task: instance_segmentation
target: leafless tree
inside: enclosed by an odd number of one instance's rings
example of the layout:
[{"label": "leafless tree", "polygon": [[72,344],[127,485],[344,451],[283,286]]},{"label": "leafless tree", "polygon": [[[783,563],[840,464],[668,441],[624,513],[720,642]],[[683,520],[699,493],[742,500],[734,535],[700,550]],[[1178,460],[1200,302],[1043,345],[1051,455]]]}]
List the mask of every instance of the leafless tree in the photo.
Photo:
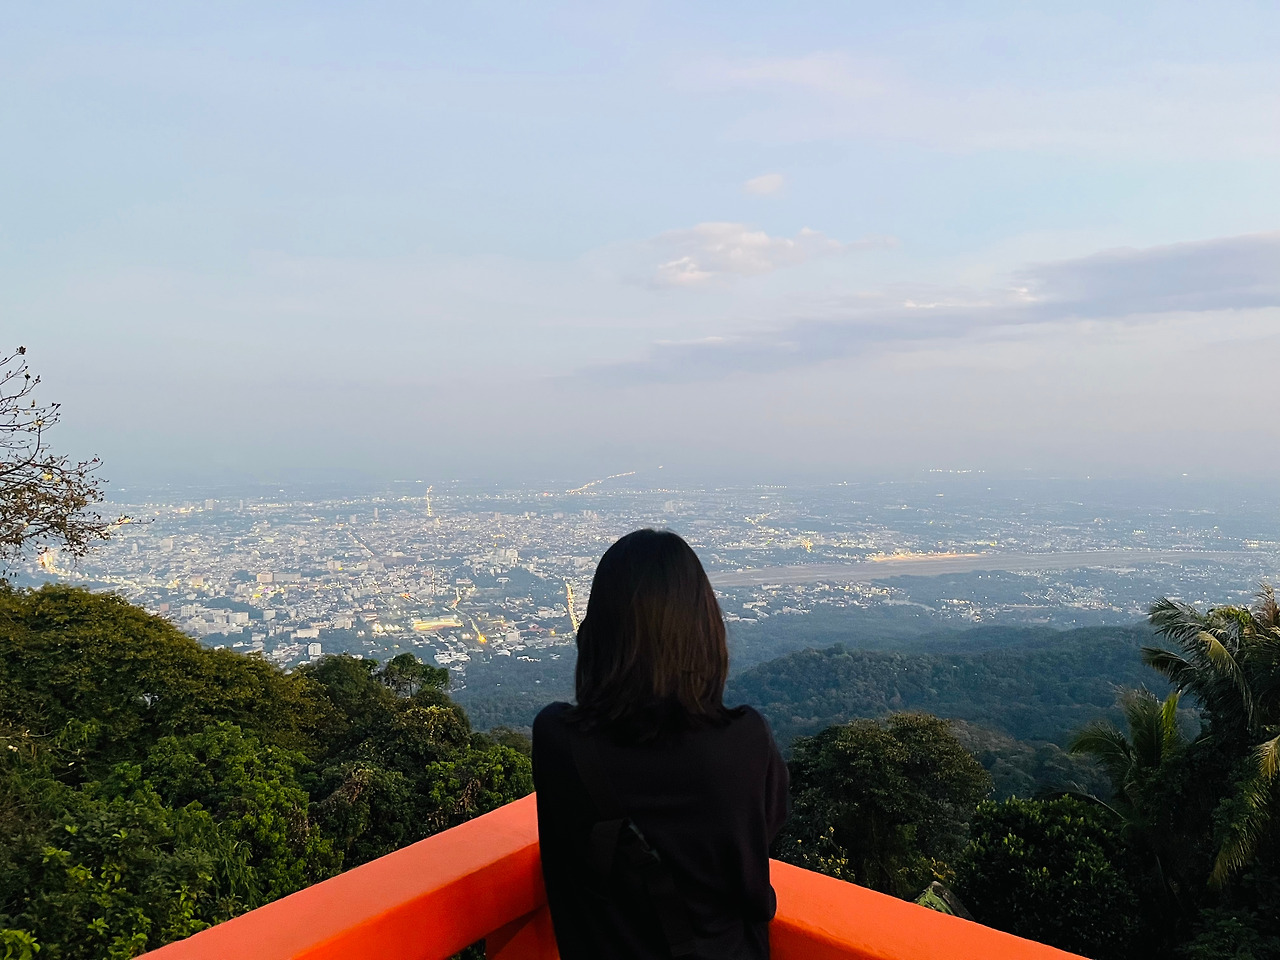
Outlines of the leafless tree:
[{"label": "leafless tree", "polygon": [[41,404],[33,397],[41,378],[31,373],[26,358],[26,348],[21,346],[0,360],[0,571],[16,562],[29,548],[41,552],[54,547],[65,551],[73,558],[82,557],[95,543],[106,539],[117,520],[108,520],[94,508],[103,501],[102,480],[95,475],[101,461],[97,458],[79,462],[49,450],[47,432],[60,421],[60,404]]}]

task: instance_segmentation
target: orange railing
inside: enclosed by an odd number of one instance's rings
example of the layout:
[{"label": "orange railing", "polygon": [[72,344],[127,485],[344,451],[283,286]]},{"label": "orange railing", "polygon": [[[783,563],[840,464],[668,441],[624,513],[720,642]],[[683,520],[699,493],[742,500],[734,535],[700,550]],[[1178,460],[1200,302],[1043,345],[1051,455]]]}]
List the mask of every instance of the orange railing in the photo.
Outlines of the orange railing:
[{"label": "orange railing", "polygon": [[[492,960],[556,960],[557,956],[540,872],[534,798],[529,797],[146,955],[149,960],[442,960],[483,937]],[[780,905],[770,935],[774,960],[1013,960],[1067,960],[1075,955],[775,861],[770,872]]]}]

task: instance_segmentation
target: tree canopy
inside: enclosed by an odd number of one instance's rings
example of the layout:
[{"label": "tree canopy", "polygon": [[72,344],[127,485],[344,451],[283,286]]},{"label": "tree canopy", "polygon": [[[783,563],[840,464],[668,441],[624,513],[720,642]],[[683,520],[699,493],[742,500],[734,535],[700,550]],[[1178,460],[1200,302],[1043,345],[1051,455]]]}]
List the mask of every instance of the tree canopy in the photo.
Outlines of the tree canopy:
[{"label": "tree canopy", "polygon": [[832,727],[811,738],[798,740],[790,766],[793,811],[778,848],[786,860],[898,896],[915,896],[932,878],[931,862],[956,856],[963,846],[967,824],[976,804],[989,793],[992,781],[973,756],[956,739],[945,720],[923,714],[893,714],[886,721],[860,720]]},{"label": "tree canopy", "polygon": [[797,652],[752,668],[732,678],[726,695],[729,702],[753,703],[771,720],[780,743],[856,717],[880,717],[896,711],[923,711],[999,730],[1019,739],[1065,741],[1069,731],[1102,715],[1115,715],[1115,686],[1137,686],[1152,676],[1139,657],[1142,644],[1151,642],[1151,632],[1140,627],[1091,628],[1047,634],[1039,631],[973,630],[951,645],[948,652],[911,653],[859,650],[840,645]]},{"label": "tree canopy", "polygon": [[1145,660],[1180,690],[1197,698],[1207,720],[1204,735],[1221,749],[1241,759],[1230,793],[1223,800],[1223,824],[1211,879],[1218,886],[1251,864],[1261,844],[1274,837],[1280,820],[1280,670],[1280,606],[1270,585],[1263,585],[1254,607],[1222,606],[1202,612],[1186,604],[1164,598],[1153,605],[1150,618],[1155,629],[1176,648],[1147,647],[1143,651]]},{"label": "tree canopy", "polygon": [[[1098,758],[1111,781],[1111,796],[1012,801],[980,807],[973,825],[973,841],[956,868],[958,889],[979,920],[1094,956],[1280,957],[1280,917],[1274,908],[1280,885],[1280,838],[1276,746],[1280,728],[1280,610],[1270,587],[1264,586],[1254,607],[1222,606],[1203,611],[1167,598],[1152,605],[1149,623],[1168,646],[1149,645],[1142,651],[1145,662],[1175,686],[1163,700],[1144,689],[1121,691],[1120,702],[1128,730],[1097,720],[1075,733],[1072,750]],[[1200,730],[1190,732],[1184,705],[1199,709]]]},{"label": "tree canopy", "polygon": [[446,694],[447,672],[404,655],[384,665],[349,657],[329,657],[289,675],[257,656],[207,649],[166,622],[116,598],[53,585],[33,592],[0,586],[0,945],[14,952],[39,944],[39,960],[130,957],[277,898],[525,795],[533,788],[527,749],[473,732],[466,715]]},{"label": "tree canopy", "polygon": [[980,922],[1100,960],[1122,960],[1147,952],[1140,949],[1139,872],[1113,818],[1096,805],[1071,797],[1040,801],[1014,797],[998,803],[986,802],[978,807],[971,826],[971,843],[957,863],[955,889]]}]

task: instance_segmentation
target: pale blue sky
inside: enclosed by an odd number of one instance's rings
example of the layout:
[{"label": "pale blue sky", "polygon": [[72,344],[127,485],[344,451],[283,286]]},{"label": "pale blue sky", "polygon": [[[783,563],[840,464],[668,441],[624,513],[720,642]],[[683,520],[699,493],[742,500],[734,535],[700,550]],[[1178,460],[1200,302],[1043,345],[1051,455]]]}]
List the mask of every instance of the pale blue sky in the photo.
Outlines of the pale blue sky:
[{"label": "pale blue sky", "polygon": [[1274,3],[670,5],[181,4],[13,4],[0,15],[0,329],[29,347],[51,398],[66,402],[60,441],[74,453],[101,452],[109,474],[126,479],[345,474],[502,477],[587,476],[666,462],[691,474],[854,476],[949,466],[1107,473],[1184,472],[1163,450],[1196,449],[1195,471],[1266,476],[1280,469],[1279,385],[1264,370],[1280,339],[1280,14]]}]

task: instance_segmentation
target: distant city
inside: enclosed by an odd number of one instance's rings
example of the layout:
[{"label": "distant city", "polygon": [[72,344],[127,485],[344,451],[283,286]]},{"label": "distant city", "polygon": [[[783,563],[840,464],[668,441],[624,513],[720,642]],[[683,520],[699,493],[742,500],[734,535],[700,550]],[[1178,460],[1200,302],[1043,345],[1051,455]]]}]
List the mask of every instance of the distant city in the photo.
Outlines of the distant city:
[{"label": "distant city", "polygon": [[181,492],[132,497],[121,491],[115,508],[131,516],[104,548],[73,568],[49,553],[18,571],[20,582],[65,581],[112,591],[159,614],[208,645],[259,654],[287,668],[335,652],[382,660],[409,651],[452,671],[460,688],[472,663],[561,657],[586,609],[594,567],[604,549],[621,534],[641,526],[669,527],[689,539],[709,569],[730,628],[843,608],[912,607],[947,626],[1000,623],[1066,627],[1137,621],[1156,596],[1173,595],[1202,604],[1244,601],[1280,568],[1280,516],[1262,496],[1172,485],[1142,489],[1051,481],[998,485],[980,475],[939,471],[905,482],[716,488],[663,487],[628,473],[572,488],[503,490],[424,480],[393,483],[379,492],[285,492],[195,497]]}]

